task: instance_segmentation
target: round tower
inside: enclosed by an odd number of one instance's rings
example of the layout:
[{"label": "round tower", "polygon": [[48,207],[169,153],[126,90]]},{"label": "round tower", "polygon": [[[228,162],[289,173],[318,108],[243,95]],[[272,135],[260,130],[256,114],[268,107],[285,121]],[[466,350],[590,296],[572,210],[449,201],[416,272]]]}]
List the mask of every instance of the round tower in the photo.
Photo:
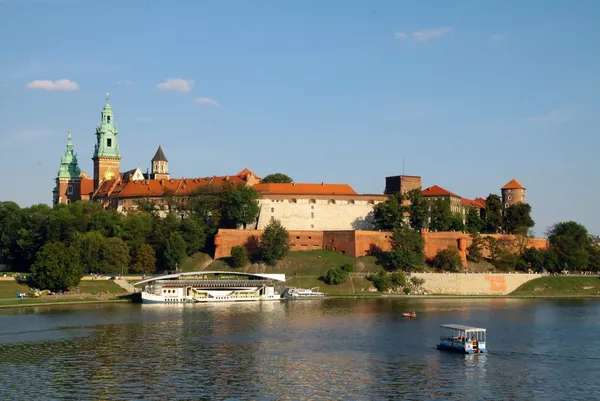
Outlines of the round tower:
[{"label": "round tower", "polygon": [[501,188],[502,201],[506,209],[511,206],[520,203],[526,203],[526,188],[515,179],[514,178]]}]

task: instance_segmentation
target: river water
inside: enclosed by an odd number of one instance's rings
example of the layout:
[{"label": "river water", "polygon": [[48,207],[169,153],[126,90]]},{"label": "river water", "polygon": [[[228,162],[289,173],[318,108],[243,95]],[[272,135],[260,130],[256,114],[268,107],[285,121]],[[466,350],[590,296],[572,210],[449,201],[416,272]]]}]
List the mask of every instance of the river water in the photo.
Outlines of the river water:
[{"label": "river water", "polygon": [[[600,300],[454,299],[330,299],[326,300],[208,305],[162,305],[116,304],[9,309],[0,311],[0,400],[9,400],[319,400],[591,400],[600,397],[600,374],[596,369],[600,364]],[[458,323],[488,328],[488,354],[466,356],[438,351],[435,346],[439,337],[439,324]],[[417,319],[403,319],[401,312],[417,311]]]}]

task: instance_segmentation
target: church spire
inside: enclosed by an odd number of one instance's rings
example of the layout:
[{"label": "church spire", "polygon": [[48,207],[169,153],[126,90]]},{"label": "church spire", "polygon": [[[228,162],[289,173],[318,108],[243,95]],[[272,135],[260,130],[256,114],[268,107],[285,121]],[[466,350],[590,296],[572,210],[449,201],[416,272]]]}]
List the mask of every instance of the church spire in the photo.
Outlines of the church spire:
[{"label": "church spire", "polygon": [[94,189],[97,189],[102,181],[121,178],[119,173],[121,156],[118,140],[118,130],[114,120],[114,115],[113,110],[109,102],[110,96],[107,92],[106,97],[106,102],[101,112],[101,122],[96,128],[96,142],[92,159],[94,162]]},{"label": "church spire", "polygon": [[79,178],[81,171],[79,167],[76,153],[74,153],[73,148],[71,130],[68,130],[68,139],[65,153],[61,159],[61,163],[60,167],[58,171],[57,178]]}]

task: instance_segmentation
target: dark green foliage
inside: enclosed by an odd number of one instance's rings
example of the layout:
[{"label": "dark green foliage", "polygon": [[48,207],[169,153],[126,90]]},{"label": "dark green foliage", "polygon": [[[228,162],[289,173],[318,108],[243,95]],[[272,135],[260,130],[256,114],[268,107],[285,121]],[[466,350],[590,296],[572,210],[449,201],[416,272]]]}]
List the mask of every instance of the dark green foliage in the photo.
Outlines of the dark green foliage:
[{"label": "dark green foliage", "polygon": [[407,271],[421,267],[424,262],[424,257],[423,253],[424,247],[424,242],[422,237],[417,231],[409,229],[400,229],[394,231],[391,241],[391,246],[392,250],[389,252],[380,252],[377,256],[380,264],[389,271],[394,271],[399,269]]},{"label": "dark green foliage", "polygon": [[426,226],[428,216],[429,212],[429,206],[427,200],[423,197],[420,189],[415,189],[407,192],[407,198],[410,202],[408,209],[410,214],[409,221],[411,228],[419,230]]},{"label": "dark green foliage", "polygon": [[450,198],[447,197],[443,198],[437,198],[434,202],[432,206],[431,213],[431,222],[429,226],[431,231],[436,231],[440,232],[449,231],[452,223],[453,216],[451,211],[451,207]]},{"label": "dark green foliage", "polygon": [[161,248],[160,256],[161,256],[160,262],[162,267],[169,269],[176,269],[181,265],[186,255],[186,245],[182,235],[178,232],[171,232],[169,237]]},{"label": "dark green foliage", "polygon": [[277,261],[286,256],[290,249],[288,231],[284,228],[278,220],[272,220],[267,226],[261,236],[260,243],[259,254],[261,260],[270,265],[275,265]]},{"label": "dark green foliage", "polygon": [[104,243],[107,239],[100,233],[95,231],[91,231],[86,233],[79,233],[72,245],[72,247],[79,255],[79,261],[84,272],[85,273],[103,273],[102,268],[103,262],[101,252]]},{"label": "dark green foliage", "polygon": [[584,226],[572,221],[558,223],[552,226],[548,232],[548,238],[551,248],[556,254],[558,259],[558,263],[561,269],[586,269],[589,265],[590,256],[589,251],[591,244],[591,240],[587,230]]},{"label": "dark green foliage", "polygon": [[459,272],[462,268],[462,261],[461,257],[457,248],[453,247],[448,247],[437,252],[436,256],[432,260],[432,265],[436,268],[442,271],[455,272]]},{"label": "dark green foliage", "polygon": [[72,249],[63,243],[57,242],[49,242],[42,247],[35,257],[35,262],[32,266],[31,271],[34,278],[35,285],[41,289],[48,289],[54,291],[64,291],[69,289],[78,285],[83,275],[83,273],[78,262],[77,253]]},{"label": "dark green foliage", "polygon": [[373,219],[375,228],[384,231],[390,231],[404,227],[406,225],[404,221],[404,213],[407,209],[402,205],[403,199],[402,195],[398,193],[391,196],[384,202],[375,205],[373,212]]},{"label": "dark green foliage", "polygon": [[136,252],[135,256],[135,260],[132,265],[131,270],[136,273],[140,273],[147,274],[153,273],[156,269],[156,261],[155,250],[148,244],[142,244]]},{"label": "dark green foliage", "polygon": [[327,272],[323,278],[322,278],[325,283],[331,285],[336,285],[344,283],[348,277],[348,272],[340,268],[330,268]]},{"label": "dark green foliage", "polygon": [[351,264],[345,264],[341,266],[340,269],[349,273],[354,272],[355,266]]},{"label": "dark green foliage", "polygon": [[485,239],[478,234],[471,234],[471,243],[467,249],[467,259],[471,261],[476,263],[480,262],[483,258],[483,248],[485,244]]},{"label": "dark green foliage", "polygon": [[499,232],[502,226],[503,220],[503,209],[502,200],[499,195],[491,194],[486,198],[486,207],[484,211],[484,227],[483,232],[488,233],[494,234]]},{"label": "dark green foliage", "polygon": [[240,184],[236,186],[229,184],[224,184],[220,198],[221,222],[221,227],[232,228],[236,228],[240,226],[246,227],[246,225],[255,222],[259,212],[259,207],[257,202],[259,193],[251,187]]},{"label": "dark green foliage", "polygon": [[481,217],[479,210],[473,208],[469,208],[466,215],[466,219],[465,228],[468,233],[473,234],[480,233],[482,230],[485,224]]},{"label": "dark green foliage", "polygon": [[245,266],[250,263],[247,249],[243,246],[234,246],[231,250],[231,263],[232,267],[236,268],[240,268]]},{"label": "dark green foliage", "polygon": [[459,216],[453,215],[450,220],[449,230],[451,231],[458,232],[462,232],[466,231],[466,229],[465,225],[462,220]]},{"label": "dark green foliage", "polygon": [[505,232],[509,234],[513,234],[524,231],[534,226],[534,222],[530,216],[531,210],[531,206],[524,203],[521,203],[512,205],[504,210],[503,223],[502,227]]},{"label": "dark green foliage", "polygon": [[194,216],[191,216],[180,221],[179,231],[186,244],[186,252],[188,256],[190,256],[204,248],[205,246],[207,236],[206,234],[207,228],[205,224]]},{"label": "dark green foliage", "polygon": [[127,272],[130,260],[130,256],[129,249],[122,239],[114,237],[110,237],[103,242],[100,249],[100,263],[98,271],[100,273],[115,274],[122,274]]},{"label": "dark green foliage", "polygon": [[373,284],[376,289],[381,292],[386,292],[390,290],[399,290],[403,288],[406,289],[407,287],[407,282],[405,273],[402,271],[397,271],[393,273],[389,273],[381,270],[378,274],[370,276],[369,279]]},{"label": "dark green foliage", "polygon": [[264,177],[261,181],[261,183],[291,183],[293,182],[292,178],[285,174],[281,173],[273,173],[275,174],[270,174]]}]

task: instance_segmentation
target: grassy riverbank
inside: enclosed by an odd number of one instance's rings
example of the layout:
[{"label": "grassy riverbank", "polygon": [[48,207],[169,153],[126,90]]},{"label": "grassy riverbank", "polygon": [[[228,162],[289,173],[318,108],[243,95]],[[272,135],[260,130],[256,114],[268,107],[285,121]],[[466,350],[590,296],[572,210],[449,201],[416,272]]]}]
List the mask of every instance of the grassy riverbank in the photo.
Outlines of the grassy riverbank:
[{"label": "grassy riverbank", "polygon": [[555,297],[579,297],[600,296],[600,278],[591,276],[587,277],[549,276],[532,280],[522,285],[510,294],[512,296],[524,296]]}]

